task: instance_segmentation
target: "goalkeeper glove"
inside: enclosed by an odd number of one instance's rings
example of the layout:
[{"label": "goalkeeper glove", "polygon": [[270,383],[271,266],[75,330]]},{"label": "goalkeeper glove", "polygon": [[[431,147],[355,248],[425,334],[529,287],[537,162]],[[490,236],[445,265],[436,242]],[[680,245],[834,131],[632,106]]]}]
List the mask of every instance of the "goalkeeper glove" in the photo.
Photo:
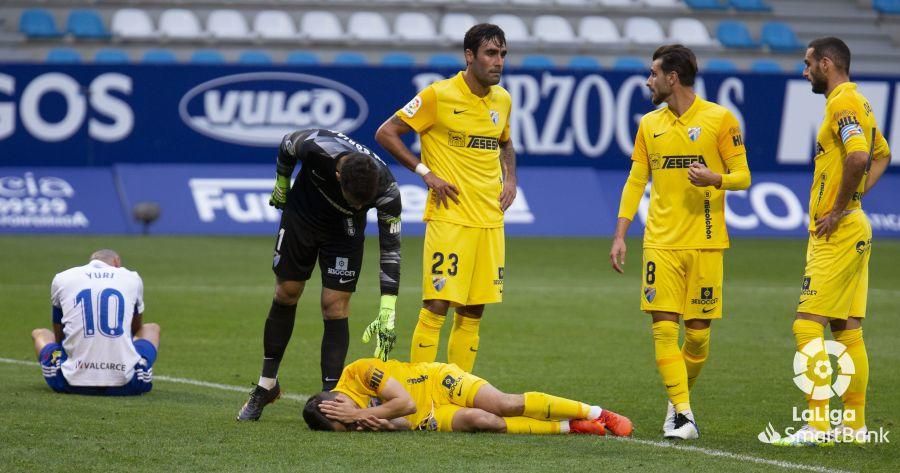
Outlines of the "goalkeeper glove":
[{"label": "goalkeeper glove", "polygon": [[282,210],[285,204],[290,185],[290,177],[276,174],[276,180],[269,203],[269,205]]},{"label": "goalkeeper glove", "polygon": [[374,356],[381,359],[383,361],[387,361],[389,354],[393,347],[396,340],[395,327],[395,308],[397,295],[382,295],[380,302],[380,310],[377,317],[365,330],[362,336],[363,343],[368,343],[371,339],[373,335],[376,336],[376,343]]}]

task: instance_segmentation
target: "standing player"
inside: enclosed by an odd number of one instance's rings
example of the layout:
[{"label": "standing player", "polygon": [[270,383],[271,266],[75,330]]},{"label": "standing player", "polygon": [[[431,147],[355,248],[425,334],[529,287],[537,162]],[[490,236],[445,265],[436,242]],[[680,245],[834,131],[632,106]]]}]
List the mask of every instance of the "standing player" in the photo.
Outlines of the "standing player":
[{"label": "standing player", "polygon": [[[625,236],[643,195],[646,184],[652,177],[650,203],[644,236],[641,310],[651,314],[656,363],[670,399],[663,429],[666,438],[695,439],[700,435],[691,409],[689,393],[708,357],[711,319],[722,318],[723,249],[730,247],[724,213],[724,191],[746,189],[750,184],[750,175],[741,131],[735,117],[724,107],[697,97],[693,89],[697,69],[696,58],[690,49],[678,44],[659,47],[653,55],[648,84],[654,105],[668,104],[643,116],[636,136],[631,170],[623,191],[614,238],[609,255],[613,269],[622,274],[626,251]],[[684,345],[678,348],[679,320],[683,316],[685,323]]]},{"label": "standing player", "polygon": [[[292,133],[284,137],[278,152],[276,184],[269,204],[284,209],[275,245],[273,267],[276,277],[275,293],[264,329],[264,356],[259,382],[237,416],[237,420],[258,420],[265,406],[281,396],[277,373],[292,333],[298,300],[318,260],[323,286],[320,302],[325,326],[321,346],[321,369],[323,389],[332,389],[340,377],[349,344],[348,320],[350,297],[355,290],[362,263],[367,210],[377,208],[380,251],[380,279],[381,297],[379,317],[365,330],[363,341],[368,342],[371,336],[376,335],[376,356],[386,359],[394,344],[395,307],[400,277],[400,227],[401,201],[396,181],[384,162],[372,151],[342,133],[321,129],[310,129]],[[297,160],[303,163],[294,186],[289,185]]]},{"label": "standing player", "polygon": [[[414,362],[434,361],[438,350],[440,331],[450,306],[455,307],[455,317],[448,344],[448,360],[469,372],[473,368],[479,345],[479,324],[486,304],[502,302],[505,251],[504,242],[504,213],[516,197],[516,176],[515,153],[509,136],[510,96],[499,84],[507,50],[504,32],[494,24],[478,24],[468,30],[464,39],[464,51],[467,68],[452,78],[437,82],[424,89],[378,129],[375,139],[402,164],[422,177],[430,192],[424,215],[426,226],[423,259],[423,304],[413,336],[410,359]],[[422,161],[401,141],[400,136],[414,130],[421,136]]]},{"label": "standing player", "polygon": [[[861,207],[861,197],[875,185],[890,161],[890,150],[876,123],[870,104],[849,79],[851,53],[846,44],[838,38],[826,37],[811,41],[806,51],[804,76],[810,81],[813,93],[826,95],[824,120],[817,135],[814,178],[809,201],[810,231],[802,288],[793,329],[798,351],[818,354],[808,358],[812,367],[820,360],[829,361],[824,348],[824,326],[829,323],[835,340],[844,345],[855,369],[843,398],[845,422],[837,434],[864,441],[866,437],[865,400],[869,369],[861,325],[866,312],[869,261],[871,252],[872,227]],[[808,406],[815,419],[794,433],[774,443],[783,446],[806,446],[833,444],[828,413],[828,399],[813,399],[820,396],[808,396]]]},{"label": "standing player", "polygon": [[32,331],[32,337],[46,383],[56,392],[116,396],[144,394],[152,389],[152,367],[157,357],[161,328],[155,323],[142,324],[144,308],[142,279],[137,273],[121,266],[121,257],[113,250],[102,249],[93,252],[87,265],[72,268],[57,274],[51,284],[53,331],[41,328]]}]

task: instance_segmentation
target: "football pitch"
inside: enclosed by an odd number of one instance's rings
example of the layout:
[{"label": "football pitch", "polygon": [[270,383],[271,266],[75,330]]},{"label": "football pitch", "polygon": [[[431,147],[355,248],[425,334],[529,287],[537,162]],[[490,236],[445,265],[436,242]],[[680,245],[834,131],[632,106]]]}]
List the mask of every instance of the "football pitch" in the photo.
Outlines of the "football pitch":
[{"label": "football pitch", "polygon": [[[322,433],[309,431],[299,414],[304,398],[319,389],[319,348],[322,326],[318,297],[321,288],[316,271],[300,302],[294,333],[280,371],[281,387],[290,395],[267,407],[259,423],[238,423],[233,419],[258,376],[262,351],[262,331],[273,289],[271,237],[112,237],[0,236],[0,400],[0,471],[463,471],[900,471],[900,434],[889,433],[889,443],[786,450],[762,443],[758,438],[770,422],[777,431],[802,424],[792,420],[793,408],[803,409],[802,393],[792,383],[794,347],[791,325],[799,294],[806,244],[798,240],[734,240],[725,257],[724,319],[713,323],[710,358],[691,395],[702,438],[688,443],[665,442],[660,433],[665,410],[664,390],[655,367],[649,317],[639,311],[640,241],[631,239],[624,277],[609,270],[607,239],[507,239],[504,303],[486,309],[475,372],[506,392],[543,391],[601,405],[631,417],[636,427],[634,439],[575,436],[531,436],[425,433]],[[163,326],[153,392],[135,399],[54,395],[41,378],[29,337],[30,329],[50,326],[49,285],[54,273],[85,262],[91,251],[104,246],[118,250],[126,267],[140,272],[145,284],[146,320]],[[900,241],[875,240],[871,262],[868,316],[864,326],[870,365],[867,416],[868,429],[893,431],[900,416],[900,352],[894,344],[900,330]],[[405,237],[395,357],[406,360],[420,302],[421,238]],[[373,345],[363,345],[358,338],[378,311],[377,238],[369,238],[360,285],[351,305],[349,360],[372,355]],[[438,360],[445,361],[447,323]]]}]

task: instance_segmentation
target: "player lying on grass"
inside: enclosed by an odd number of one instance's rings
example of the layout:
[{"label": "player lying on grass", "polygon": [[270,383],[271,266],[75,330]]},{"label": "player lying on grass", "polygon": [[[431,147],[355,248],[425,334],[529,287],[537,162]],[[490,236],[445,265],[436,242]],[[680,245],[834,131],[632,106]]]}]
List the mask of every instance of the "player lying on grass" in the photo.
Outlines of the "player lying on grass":
[{"label": "player lying on grass", "polygon": [[337,431],[367,430],[374,431],[420,430],[450,432],[491,432],[517,434],[551,434],[574,433],[604,435],[608,432],[618,436],[630,436],[633,430],[631,421],[625,417],[600,407],[539,392],[516,394],[503,393],[483,379],[464,371],[455,364],[433,363],[410,363],[391,360],[385,362],[375,358],[356,360],[345,368],[335,390],[321,392],[310,398],[303,411],[304,419],[312,430]]}]

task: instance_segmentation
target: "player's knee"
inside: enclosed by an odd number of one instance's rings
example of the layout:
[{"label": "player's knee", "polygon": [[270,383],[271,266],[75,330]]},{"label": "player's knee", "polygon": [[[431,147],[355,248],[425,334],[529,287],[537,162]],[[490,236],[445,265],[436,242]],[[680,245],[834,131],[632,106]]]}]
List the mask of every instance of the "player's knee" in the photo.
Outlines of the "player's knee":
[{"label": "player's knee", "polygon": [[469,306],[462,306],[455,311],[463,317],[474,318],[481,318],[483,314],[485,305],[473,305]]},{"label": "player's knee", "polygon": [[296,305],[303,291],[304,286],[304,282],[300,281],[291,281],[279,280],[276,284],[274,298],[275,301],[283,305]]},{"label": "player's knee", "polygon": [[435,314],[446,316],[449,309],[450,305],[449,301],[433,299],[423,301],[423,307],[429,311]]},{"label": "player's knee", "polygon": [[502,418],[489,412],[479,409],[470,409],[465,412],[465,430],[469,432],[501,432],[505,430],[506,425]]},{"label": "player's knee", "polygon": [[323,294],[321,302],[321,309],[324,319],[332,320],[337,319],[347,318],[349,309],[350,293],[341,293],[337,295],[334,294],[330,295]]}]

